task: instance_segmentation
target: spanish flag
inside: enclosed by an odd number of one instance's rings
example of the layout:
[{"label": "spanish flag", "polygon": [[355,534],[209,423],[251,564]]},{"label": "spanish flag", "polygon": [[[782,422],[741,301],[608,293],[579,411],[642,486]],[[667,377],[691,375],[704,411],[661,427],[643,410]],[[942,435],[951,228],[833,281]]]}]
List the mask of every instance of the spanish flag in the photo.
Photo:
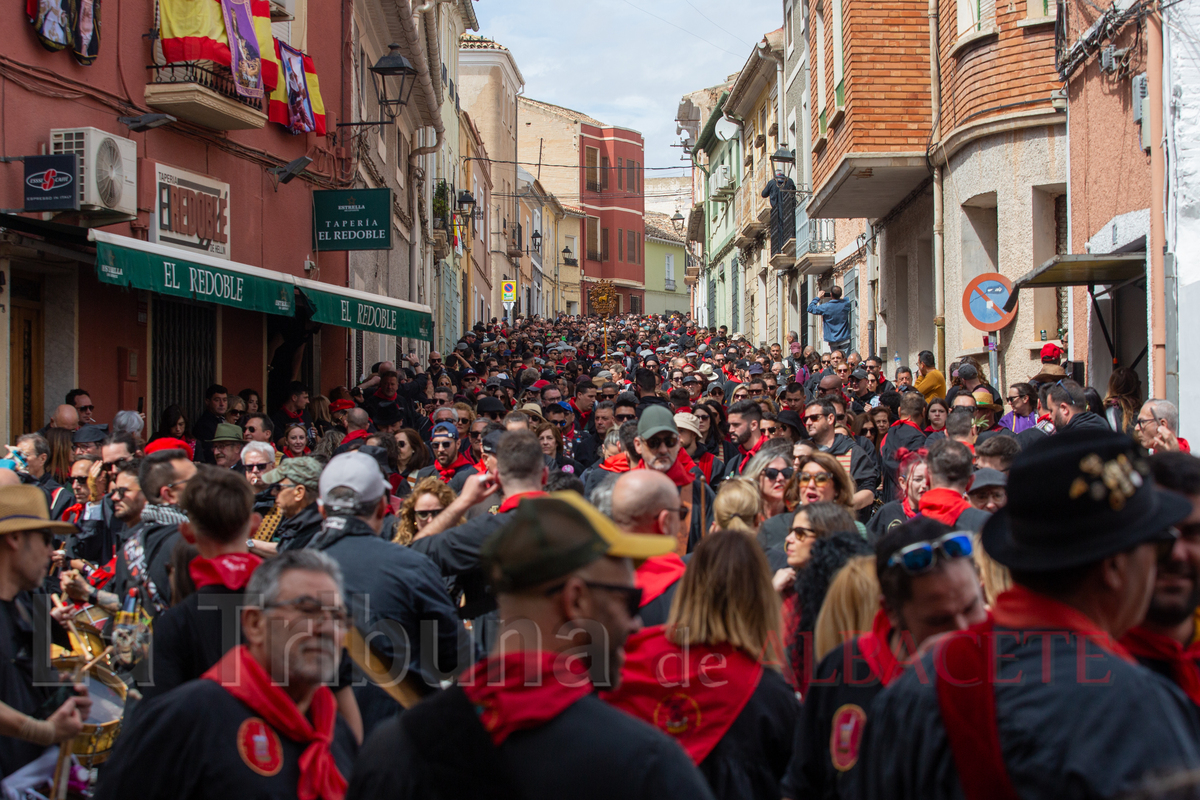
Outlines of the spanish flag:
[{"label": "spanish flag", "polygon": [[[168,63],[208,60],[224,66],[232,65],[222,0],[159,0],[160,16],[160,34],[163,53]],[[278,83],[278,60],[271,31],[269,0],[249,0],[261,61],[263,88],[269,91],[275,89]]]},{"label": "spanish flag", "polygon": [[268,109],[268,119],[283,126],[294,134],[313,132],[319,135],[326,134],[325,110],[319,88],[318,78],[312,57],[275,39],[276,54],[280,69],[280,79],[271,94]]}]

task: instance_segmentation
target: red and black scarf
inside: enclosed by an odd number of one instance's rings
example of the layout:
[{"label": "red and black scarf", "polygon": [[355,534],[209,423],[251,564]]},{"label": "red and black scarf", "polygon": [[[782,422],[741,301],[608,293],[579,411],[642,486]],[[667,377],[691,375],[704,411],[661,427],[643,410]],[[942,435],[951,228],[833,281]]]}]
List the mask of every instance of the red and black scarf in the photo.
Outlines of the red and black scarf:
[{"label": "red and black scarf", "polygon": [[592,692],[593,686],[588,676],[569,667],[579,665],[579,658],[568,659],[562,654],[539,651],[525,651],[487,658],[475,664],[459,682],[464,693],[477,709],[481,723],[497,748],[513,733],[543,725]]},{"label": "red and black scarf", "polygon": [[296,790],[298,800],[343,800],[347,789],[347,781],[340,772],[330,751],[337,713],[337,705],[332,691],[326,686],[318,687],[311,700],[309,717],[304,715],[284,689],[274,683],[268,673],[250,654],[246,646],[240,645],[228,651],[223,658],[201,677],[216,682],[279,733],[293,741],[308,745],[299,759],[300,775]]},{"label": "red and black scarf", "polygon": [[662,595],[681,578],[686,570],[686,564],[678,554],[671,553],[661,556],[654,556],[647,559],[635,570],[634,585],[643,590],[641,606],[645,606]]},{"label": "red and black scarf", "polygon": [[936,520],[952,527],[966,509],[971,508],[969,501],[958,492],[952,489],[941,487],[926,491],[919,501],[919,510],[922,515]]},{"label": "red and black scarf", "polygon": [[1129,652],[1137,658],[1163,662],[1169,665],[1171,678],[1192,701],[1196,705],[1200,706],[1200,641],[1194,640],[1186,647],[1170,637],[1139,626],[1128,631],[1120,642]]},{"label": "red and black scarf", "polygon": [[[681,447],[674,463],[664,474],[674,482],[676,486],[681,488],[690,484],[695,480],[696,476],[694,469],[695,464],[685,450]],[[648,469],[647,462],[643,459],[634,469]]]},{"label": "red and black scarf", "polygon": [[449,483],[455,476],[460,468],[472,466],[472,463],[466,455],[460,453],[455,461],[448,466],[443,467],[440,461],[435,460],[433,465],[435,469],[444,483]]},{"label": "red and black scarf", "polygon": [[197,589],[212,585],[221,585],[234,591],[244,589],[254,571],[264,560],[258,556],[248,553],[233,553],[220,555],[212,559],[208,559],[198,556],[191,561],[188,567],[189,574]]}]

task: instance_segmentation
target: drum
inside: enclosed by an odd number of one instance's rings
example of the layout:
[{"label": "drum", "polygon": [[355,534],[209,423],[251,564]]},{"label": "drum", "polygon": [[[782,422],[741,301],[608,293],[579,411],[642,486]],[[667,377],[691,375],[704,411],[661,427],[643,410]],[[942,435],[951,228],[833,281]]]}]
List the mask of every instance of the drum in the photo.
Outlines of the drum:
[{"label": "drum", "polygon": [[[81,732],[75,737],[72,750],[81,765],[88,768],[101,764],[110,756],[120,732],[125,706],[127,688],[124,682],[105,666],[95,665],[81,681],[87,685],[92,704],[90,712]],[[52,660],[53,666],[59,671],[65,681],[69,681],[74,670],[82,666],[83,662],[73,655]]]},{"label": "drum", "polygon": [[98,606],[86,606],[74,614],[72,619],[82,639],[82,644],[89,653],[89,658],[94,658],[104,651],[105,645],[103,635],[111,625],[111,614]]}]

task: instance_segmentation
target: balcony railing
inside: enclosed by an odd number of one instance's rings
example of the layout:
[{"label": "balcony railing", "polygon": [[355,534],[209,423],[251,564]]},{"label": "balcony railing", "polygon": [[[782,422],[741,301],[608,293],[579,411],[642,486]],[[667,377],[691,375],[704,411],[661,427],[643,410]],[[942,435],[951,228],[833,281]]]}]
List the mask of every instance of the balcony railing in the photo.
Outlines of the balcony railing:
[{"label": "balcony railing", "polygon": [[671,279],[665,279],[665,283],[664,287],[665,291],[672,292],[676,291],[676,284],[675,280]]},{"label": "balcony railing", "polygon": [[150,77],[145,89],[145,100],[147,105],[185,120],[216,130],[228,130],[261,128],[267,123],[263,100],[243,97],[237,93],[233,77],[228,68],[207,61],[149,65]]},{"label": "balcony railing", "polygon": [[600,251],[596,250],[588,249],[586,252],[586,256],[587,260],[599,262],[603,261],[602,260],[602,255]]},{"label": "balcony railing", "polygon": [[513,256],[520,256],[524,254],[523,248],[522,231],[522,226],[518,224],[510,227],[507,248],[508,255]]},{"label": "balcony railing", "polygon": [[811,219],[801,224],[798,231],[800,237],[796,244],[796,256],[806,253],[834,253],[836,249],[833,219]]},{"label": "balcony railing", "polygon": [[578,267],[578,260],[573,257],[567,257],[563,259],[563,266]]},{"label": "balcony railing", "polygon": [[595,193],[601,193],[601,184],[599,180],[586,179],[585,184],[587,191]]}]

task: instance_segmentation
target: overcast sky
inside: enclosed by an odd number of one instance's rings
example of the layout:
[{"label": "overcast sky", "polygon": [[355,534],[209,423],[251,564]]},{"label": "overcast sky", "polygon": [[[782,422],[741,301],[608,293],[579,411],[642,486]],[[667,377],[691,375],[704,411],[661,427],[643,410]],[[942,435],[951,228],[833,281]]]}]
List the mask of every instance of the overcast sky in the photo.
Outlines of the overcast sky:
[{"label": "overcast sky", "polygon": [[[762,35],[783,25],[781,0],[619,0],[479,0],[475,4],[481,33],[510,49],[526,81],[525,96],[578,110],[607,123],[639,130],[645,137],[646,167],[682,166],[682,149],[669,146],[679,141],[673,118],[682,94],[719,83],[742,67]],[[646,176],[682,174],[676,171],[654,171]]]}]

